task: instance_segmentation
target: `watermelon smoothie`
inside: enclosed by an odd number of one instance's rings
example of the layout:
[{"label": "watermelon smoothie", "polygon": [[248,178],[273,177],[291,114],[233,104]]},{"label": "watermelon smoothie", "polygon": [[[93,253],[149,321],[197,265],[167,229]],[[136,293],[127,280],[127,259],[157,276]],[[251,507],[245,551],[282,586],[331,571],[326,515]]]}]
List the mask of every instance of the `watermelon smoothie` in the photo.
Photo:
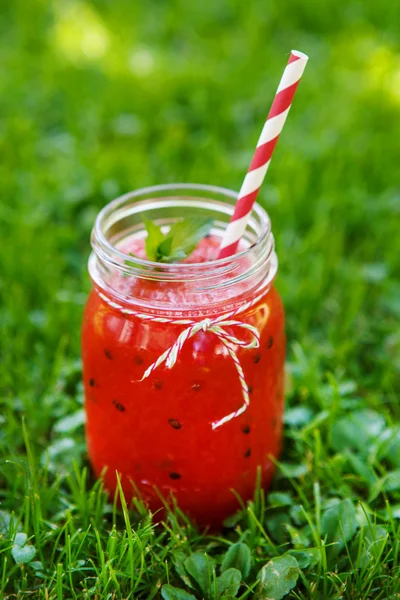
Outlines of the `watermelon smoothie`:
[{"label": "watermelon smoothie", "polygon": [[[278,456],[281,443],[283,400],[283,369],[285,353],[284,315],[282,304],[273,284],[277,266],[268,217],[259,206],[236,257],[217,260],[222,232],[233,206],[235,195],[224,190],[197,186],[176,187],[164,186],[125,196],[107,206],[98,217],[92,236],[93,253],[88,264],[93,285],[84,314],[82,334],[87,440],[90,459],[97,477],[103,472],[105,485],[110,494],[115,494],[118,472],[127,502],[138,493],[154,512],[162,507],[161,495],[167,499],[173,494],[181,507],[200,525],[218,526],[240,506],[233,490],[245,500],[252,497],[259,467],[264,487],[269,485],[273,474],[273,458]],[[202,240],[192,254],[182,264],[164,265],[147,262],[144,247],[145,235],[139,217],[144,213],[166,227],[183,212],[208,213],[216,220],[211,235]],[[211,425],[243,406],[243,391],[234,361],[220,339],[205,327],[182,345],[172,369],[161,363],[145,380],[142,375],[177,339],[188,326],[174,322],[186,319],[196,322],[221,316],[238,309],[235,320],[256,327],[259,333],[259,348],[232,346],[242,366],[249,392],[250,404],[243,413],[215,429]],[[250,331],[227,324],[226,333],[250,342]],[[166,323],[153,320],[161,317]]]}]

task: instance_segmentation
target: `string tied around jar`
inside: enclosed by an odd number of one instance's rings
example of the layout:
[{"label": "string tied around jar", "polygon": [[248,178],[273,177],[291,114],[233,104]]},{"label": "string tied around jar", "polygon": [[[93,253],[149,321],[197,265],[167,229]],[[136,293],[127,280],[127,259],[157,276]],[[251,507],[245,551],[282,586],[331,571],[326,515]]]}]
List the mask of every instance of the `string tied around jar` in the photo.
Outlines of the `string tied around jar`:
[{"label": "string tied around jar", "polygon": [[[165,317],[158,317],[122,307],[100,292],[100,297],[109,305],[125,314],[133,315],[145,321],[178,325],[187,325],[186,329],[181,332],[174,343],[167,349],[147,368],[139,381],[147,379],[163,363],[168,370],[173,368],[185,343],[201,331],[214,334],[225,347],[235,366],[241,388],[243,403],[241,407],[211,424],[213,431],[244,413],[250,404],[249,389],[240,360],[235,349],[236,346],[246,350],[258,348],[260,344],[260,334],[256,326],[231,318],[248,309],[259,301],[260,297],[255,298],[235,310],[215,318],[205,318],[199,321],[191,319],[177,319]],[[239,330],[235,335],[229,332],[226,328]]]}]

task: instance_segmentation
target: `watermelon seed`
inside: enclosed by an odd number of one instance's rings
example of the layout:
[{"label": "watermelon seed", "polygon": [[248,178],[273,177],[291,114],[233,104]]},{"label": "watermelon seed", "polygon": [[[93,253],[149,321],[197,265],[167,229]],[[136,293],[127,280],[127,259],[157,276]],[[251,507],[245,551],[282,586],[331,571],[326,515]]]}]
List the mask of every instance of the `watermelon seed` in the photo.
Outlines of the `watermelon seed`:
[{"label": "watermelon seed", "polygon": [[118,411],[123,412],[125,411],[125,406],[116,400],[114,399],[112,402],[112,403]]}]

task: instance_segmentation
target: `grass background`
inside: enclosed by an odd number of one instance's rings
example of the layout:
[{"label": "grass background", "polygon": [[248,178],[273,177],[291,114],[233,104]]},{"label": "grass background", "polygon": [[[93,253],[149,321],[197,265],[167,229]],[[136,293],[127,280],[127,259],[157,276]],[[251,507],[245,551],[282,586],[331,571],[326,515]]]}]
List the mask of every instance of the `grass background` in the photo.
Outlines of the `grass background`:
[{"label": "grass background", "polygon": [[[0,7],[0,182],[0,299],[0,589],[4,598],[164,598],[168,600],[245,597],[336,599],[400,598],[399,545],[400,491],[400,411],[398,401],[400,362],[400,190],[399,186],[400,90],[399,5],[391,0],[335,2],[265,1],[78,1],[13,0]],[[278,283],[287,311],[289,349],[285,448],[272,493],[261,493],[215,537],[196,531],[177,511],[156,529],[142,506],[130,513],[112,507],[88,472],[84,445],[79,331],[82,311],[89,285],[86,269],[91,225],[100,207],[123,191],[163,182],[194,181],[238,189],[289,53],[294,46],[311,57],[260,198],[271,215],[280,261]],[[224,588],[228,566],[238,568],[240,582]],[[275,581],[270,566],[284,568]]]}]

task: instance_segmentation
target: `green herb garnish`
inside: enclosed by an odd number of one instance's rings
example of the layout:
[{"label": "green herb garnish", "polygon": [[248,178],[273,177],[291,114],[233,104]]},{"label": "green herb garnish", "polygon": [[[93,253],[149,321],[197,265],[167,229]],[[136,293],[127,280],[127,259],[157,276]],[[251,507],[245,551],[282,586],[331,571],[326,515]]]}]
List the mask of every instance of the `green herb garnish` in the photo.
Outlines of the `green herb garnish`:
[{"label": "green herb garnish", "polygon": [[201,239],[208,235],[213,224],[213,220],[205,217],[199,217],[185,218],[173,224],[167,233],[163,233],[160,227],[146,217],[142,217],[147,233],[147,237],[145,241],[145,248],[147,257],[150,261],[168,263],[177,262],[189,256],[197,246]]},{"label": "green herb garnish", "polygon": [[[124,263],[127,267],[128,266],[136,268],[140,265],[137,262],[129,260],[125,260]],[[129,255],[133,257],[133,258],[137,258],[133,253],[129,252]],[[127,274],[123,275],[126,276],[127,276]]]}]

